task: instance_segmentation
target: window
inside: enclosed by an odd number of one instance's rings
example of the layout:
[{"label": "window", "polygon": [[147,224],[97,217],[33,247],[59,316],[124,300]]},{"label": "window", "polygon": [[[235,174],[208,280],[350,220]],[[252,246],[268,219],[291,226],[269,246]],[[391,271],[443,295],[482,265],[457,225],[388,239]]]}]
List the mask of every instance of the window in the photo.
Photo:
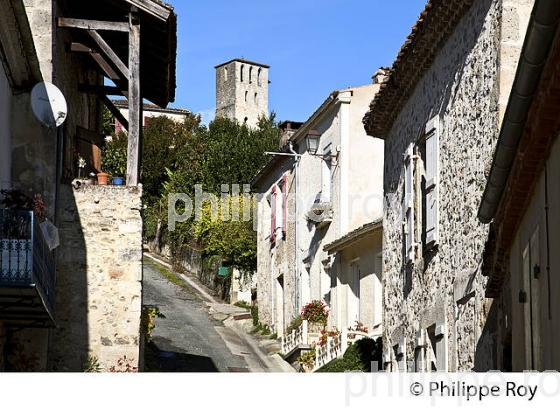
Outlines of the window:
[{"label": "window", "polygon": [[240,81],[243,82],[244,82],[245,66],[243,65],[241,65],[240,74]]},{"label": "window", "polygon": [[152,118],[153,117],[145,116],[144,117],[144,128],[148,127],[149,124]]},{"label": "window", "polygon": [[224,69],[224,78],[225,82],[228,82],[228,69],[226,66]]},{"label": "window", "polygon": [[[321,162],[322,169],[321,173],[322,179],[321,199],[320,202],[327,203],[331,202],[332,182],[332,161],[329,159],[322,159]],[[327,155],[331,155],[328,152]]]},{"label": "window", "polygon": [[439,239],[439,197],[439,188],[438,184],[439,176],[439,119],[437,116],[427,124],[425,138],[423,142],[424,147],[423,160],[425,173],[425,177],[422,186],[422,198],[423,212],[426,216],[423,219],[423,243],[426,250],[429,250],[438,245]]},{"label": "window", "polygon": [[245,92],[244,101],[247,102],[248,100],[248,91]]},{"label": "window", "polygon": [[422,329],[417,333],[415,353],[415,361],[414,363],[416,372],[448,372],[447,347],[447,335],[446,326],[433,324],[427,328]]},{"label": "window", "polygon": [[415,251],[414,200],[414,148],[413,144],[410,144],[405,155],[405,183],[403,201],[404,231],[405,243],[406,263],[409,264],[413,262],[415,257]]},{"label": "window", "polygon": [[252,84],[253,80],[253,67],[250,67],[249,70],[249,83]]},{"label": "window", "polygon": [[256,106],[258,99],[258,93],[255,93],[254,96],[254,102]]},{"label": "window", "polygon": [[280,181],[273,185],[269,198],[269,202],[271,206],[271,234],[270,238],[272,243],[275,244],[278,238],[278,233],[281,233],[281,238],[285,240],[287,232],[287,191],[288,193],[287,175],[283,175]]},{"label": "window", "polygon": [[259,68],[257,74],[257,84],[260,88],[261,84],[261,74],[262,70],[263,69]]}]

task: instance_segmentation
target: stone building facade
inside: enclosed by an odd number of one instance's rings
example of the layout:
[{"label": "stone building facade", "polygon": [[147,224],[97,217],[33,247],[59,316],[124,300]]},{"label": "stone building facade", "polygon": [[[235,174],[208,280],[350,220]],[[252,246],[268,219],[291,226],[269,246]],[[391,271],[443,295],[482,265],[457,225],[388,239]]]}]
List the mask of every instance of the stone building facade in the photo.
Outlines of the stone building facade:
[{"label": "stone building facade", "polygon": [[[376,293],[380,303],[381,287],[375,285],[374,277],[381,278],[381,264],[378,258],[381,251],[381,234],[367,235],[358,246],[360,255],[345,259],[350,253],[338,249],[324,250],[326,246],[344,237],[351,232],[380,219],[382,215],[383,181],[383,141],[370,139],[364,131],[361,122],[369,103],[379,88],[380,82],[333,92],[307,121],[291,133],[283,155],[276,156],[256,179],[253,184],[260,194],[258,210],[258,233],[257,284],[260,321],[281,336],[293,319],[299,315],[303,306],[314,300],[324,300],[333,310],[328,325],[340,328],[351,326],[358,320],[365,320],[371,329],[380,322],[380,312],[373,313],[375,303],[368,297]],[[316,152],[310,152],[308,145],[309,136],[315,137],[317,143]],[[350,265],[359,276],[350,283]],[[361,287],[363,299],[359,298]],[[353,306],[359,307],[350,313]]]},{"label": "stone building facade", "polygon": [[269,116],[269,66],[262,64],[242,59],[235,59],[215,67],[216,71],[216,116],[236,120],[242,124],[246,124],[251,127],[256,127],[259,119],[262,115]]},{"label": "stone building facade", "polygon": [[364,119],[368,134],[385,139],[383,284],[385,367],[394,370],[422,371],[428,368],[444,371],[485,370],[495,368],[496,354],[493,340],[496,331],[491,300],[485,297],[486,280],[480,269],[488,230],[476,217],[498,133],[501,103],[507,101],[531,9],[531,1],[509,1],[482,0],[473,2],[454,1],[444,2],[430,1],[393,65],[388,80],[372,103],[371,110]]},{"label": "stone building facade", "polygon": [[[2,49],[10,51],[1,59],[9,71],[11,95],[6,99],[3,79],[0,74],[0,118],[8,113],[11,122],[0,126],[1,153],[8,159],[0,170],[2,187],[31,196],[42,195],[45,205],[42,217],[30,209],[0,208],[0,236],[2,271],[0,278],[0,298],[9,308],[0,312],[0,342],[6,369],[17,371],[83,371],[94,357],[103,371],[107,371],[125,357],[127,364],[136,369],[141,367],[141,336],[142,254],[141,185],[133,184],[129,187],[91,186],[76,181],[78,156],[87,158],[88,150],[101,141],[102,101],[97,92],[106,74],[97,63],[100,53],[69,50],[68,44],[76,42],[75,30],[80,27],[62,27],[61,17],[111,18],[111,10],[131,10],[131,21],[120,22],[120,30],[134,25],[134,11],[130,6],[137,1],[103,0],[95,5],[61,0],[2,0],[2,25],[11,28],[1,33]],[[58,128],[41,125],[31,111],[31,88],[45,79],[59,87],[67,102],[68,114],[65,124]],[[141,44],[143,52],[139,64],[145,72],[143,79],[163,76],[155,88],[144,80],[142,90],[145,98],[167,103],[174,97],[168,92],[174,81],[174,60],[167,66],[160,66],[161,50],[157,50],[158,62],[154,64],[154,50],[147,44]],[[143,27],[147,35],[141,38],[150,38],[150,30],[164,35],[170,47],[164,49],[174,57],[175,16],[171,7],[159,1],[150,1],[149,13],[155,13]],[[14,277],[22,277],[20,266],[11,263],[13,253],[29,261],[29,280],[16,282],[15,287],[26,294],[36,289],[39,296],[27,303],[22,297],[13,299]],[[57,229],[60,244],[55,250],[49,249],[38,224],[45,216]],[[30,249],[24,254],[17,248],[4,251],[15,240],[26,240]],[[26,218],[13,219],[22,210]],[[113,20],[123,19],[123,15],[118,11]],[[96,7],[103,9],[104,16],[97,15]]]}]

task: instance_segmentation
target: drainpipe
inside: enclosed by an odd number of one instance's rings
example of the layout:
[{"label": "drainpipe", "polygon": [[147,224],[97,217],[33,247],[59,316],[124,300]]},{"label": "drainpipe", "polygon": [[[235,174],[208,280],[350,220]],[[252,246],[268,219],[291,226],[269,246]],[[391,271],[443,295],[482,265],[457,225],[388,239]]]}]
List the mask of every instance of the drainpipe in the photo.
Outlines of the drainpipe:
[{"label": "drainpipe", "polygon": [[560,14],[560,2],[556,0],[536,0],[520,59],[515,80],[505,115],[486,188],[482,200],[478,215],[481,222],[488,224],[493,220],[504,192],[517,152],[519,142],[524,132],[528,113],[539,86],[540,80],[550,52],[551,47],[556,36]]},{"label": "drainpipe", "polygon": [[295,295],[295,312],[299,313],[301,300],[300,295],[301,290],[300,287],[300,270],[299,239],[299,229],[298,206],[299,180],[299,167],[301,158],[293,148],[293,144],[290,140],[288,147],[290,153],[294,155],[295,160],[294,167],[295,189],[294,197],[295,199],[294,207],[295,229],[294,239],[295,245],[295,286],[296,290]]}]

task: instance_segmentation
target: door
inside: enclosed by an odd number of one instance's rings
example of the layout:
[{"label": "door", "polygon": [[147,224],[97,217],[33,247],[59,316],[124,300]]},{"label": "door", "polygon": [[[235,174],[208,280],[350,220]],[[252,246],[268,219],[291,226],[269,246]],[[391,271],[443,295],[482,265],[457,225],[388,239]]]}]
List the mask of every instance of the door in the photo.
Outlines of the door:
[{"label": "door", "polygon": [[523,252],[522,289],[520,293],[520,300],[523,304],[524,318],[524,324],[523,328],[524,332],[525,346],[526,369],[533,370],[542,370],[542,355],[541,323],[540,316],[541,312],[540,283],[542,275],[541,270],[539,236],[539,228],[538,225],[529,242],[526,246]]}]

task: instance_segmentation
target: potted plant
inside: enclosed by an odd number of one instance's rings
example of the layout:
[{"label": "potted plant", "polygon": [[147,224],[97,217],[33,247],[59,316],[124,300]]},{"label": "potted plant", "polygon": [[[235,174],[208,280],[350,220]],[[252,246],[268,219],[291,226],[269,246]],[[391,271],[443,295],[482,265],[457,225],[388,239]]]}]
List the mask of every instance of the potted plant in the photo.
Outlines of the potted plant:
[{"label": "potted plant", "polygon": [[308,332],[320,334],[322,330],[324,330],[327,324],[328,317],[330,311],[328,305],[323,301],[316,300],[309,303],[302,308],[301,314],[301,318],[308,321]]},{"label": "potted plant", "polygon": [[126,175],[127,165],[127,139],[125,134],[122,133],[115,136],[109,141],[107,143],[103,152],[102,161],[102,167],[107,176],[107,182],[109,175],[111,176],[113,185],[125,185],[124,176]]}]

